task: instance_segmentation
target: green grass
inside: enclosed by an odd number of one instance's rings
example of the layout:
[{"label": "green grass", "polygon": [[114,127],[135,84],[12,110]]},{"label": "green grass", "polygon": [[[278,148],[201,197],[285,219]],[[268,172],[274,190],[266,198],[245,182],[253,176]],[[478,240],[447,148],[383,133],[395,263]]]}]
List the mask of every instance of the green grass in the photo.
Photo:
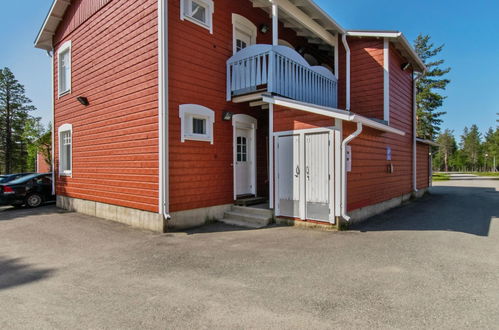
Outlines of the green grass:
[{"label": "green grass", "polygon": [[432,177],[433,181],[445,181],[450,180],[450,176],[449,174],[441,173],[434,173]]}]

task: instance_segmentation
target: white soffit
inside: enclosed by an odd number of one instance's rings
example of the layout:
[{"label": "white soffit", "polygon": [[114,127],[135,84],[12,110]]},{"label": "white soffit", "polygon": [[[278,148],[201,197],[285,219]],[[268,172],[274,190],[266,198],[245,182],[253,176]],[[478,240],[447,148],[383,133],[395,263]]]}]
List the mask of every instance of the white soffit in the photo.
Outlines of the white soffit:
[{"label": "white soffit", "polygon": [[62,20],[67,9],[71,2],[70,0],[54,0],[52,5],[46,18],[41,28],[35,41],[35,48],[43,49],[48,51],[52,50],[53,37],[59,24]]},{"label": "white soffit", "polygon": [[433,141],[419,138],[416,138],[416,141],[420,143],[425,144],[436,147],[440,147],[441,146],[437,143]]},{"label": "white soffit", "polygon": [[[338,34],[342,34],[346,32],[339,24],[311,0],[278,0],[279,9],[279,21],[283,23],[286,28],[290,28],[297,32],[298,36],[306,38],[312,44],[333,45],[332,39],[336,38]],[[255,8],[260,8],[271,15],[271,7],[272,3],[268,0],[250,0]]]}]

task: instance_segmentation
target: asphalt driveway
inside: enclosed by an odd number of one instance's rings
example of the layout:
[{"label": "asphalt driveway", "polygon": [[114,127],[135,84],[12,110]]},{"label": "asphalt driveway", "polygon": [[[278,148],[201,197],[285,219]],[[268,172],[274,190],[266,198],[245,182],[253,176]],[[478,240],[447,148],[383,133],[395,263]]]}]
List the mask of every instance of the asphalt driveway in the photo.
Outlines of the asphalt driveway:
[{"label": "asphalt driveway", "polygon": [[51,206],[35,210],[0,209],[0,328],[170,328],[465,328],[499,328],[499,181],[470,179],[444,182],[433,188],[431,196],[391,211],[347,232],[330,233],[284,227],[273,227],[261,230],[244,230],[217,224],[182,233],[156,234],[134,230],[122,225],[72,213],[64,213]]}]

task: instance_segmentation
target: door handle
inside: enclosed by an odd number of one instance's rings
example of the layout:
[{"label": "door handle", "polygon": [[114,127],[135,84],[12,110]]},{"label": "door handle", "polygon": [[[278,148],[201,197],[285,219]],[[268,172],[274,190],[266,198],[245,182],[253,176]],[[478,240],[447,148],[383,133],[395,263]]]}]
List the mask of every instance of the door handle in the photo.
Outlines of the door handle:
[{"label": "door handle", "polygon": [[295,174],[296,172],[295,177],[299,177],[300,173],[300,169],[299,166],[297,166],[295,172]]},{"label": "door handle", "polygon": [[307,180],[310,180],[310,170],[309,166],[306,166],[306,172]]}]

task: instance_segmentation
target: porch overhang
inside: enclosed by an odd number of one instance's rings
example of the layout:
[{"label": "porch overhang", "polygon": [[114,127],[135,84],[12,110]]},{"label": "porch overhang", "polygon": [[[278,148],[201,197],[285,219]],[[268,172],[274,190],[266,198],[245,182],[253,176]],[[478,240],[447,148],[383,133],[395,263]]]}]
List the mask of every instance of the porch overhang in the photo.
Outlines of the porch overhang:
[{"label": "porch overhang", "polygon": [[425,139],[420,138],[416,138],[416,141],[419,143],[425,144],[435,147],[440,147],[440,144],[437,143],[433,141]]},{"label": "porch overhang", "polygon": [[407,134],[400,130],[372,119],[344,110],[336,109],[293,100],[269,94],[264,94],[262,97],[263,102],[276,105],[320,115],[349,122],[362,123],[364,126],[388,133],[392,133],[403,136]]},{"label": "porch overhang", "polygon": [[62,20],[67,9],[71,2],[70,0],[54,0],[50,9],[38,34],[34,44],[35,48],[37,48],[49,51],[53,49],[53,37],[59,25]]}]

